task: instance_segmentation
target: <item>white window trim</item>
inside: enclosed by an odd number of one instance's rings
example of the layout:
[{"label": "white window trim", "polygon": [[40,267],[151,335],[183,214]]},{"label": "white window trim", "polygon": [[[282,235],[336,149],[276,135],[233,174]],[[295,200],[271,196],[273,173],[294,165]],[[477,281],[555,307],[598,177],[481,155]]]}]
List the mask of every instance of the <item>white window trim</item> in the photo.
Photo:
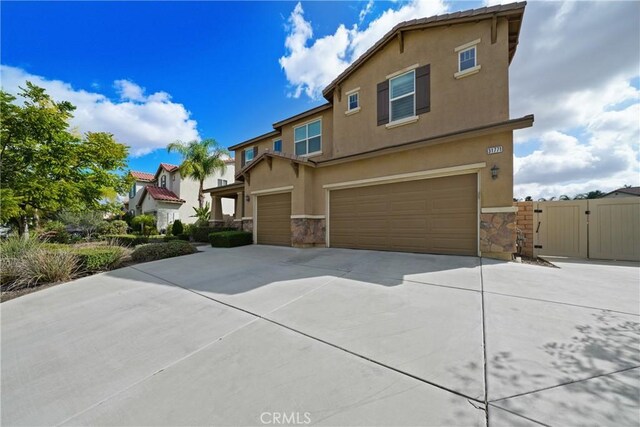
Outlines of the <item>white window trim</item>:
[{"label": "white window trim", "polygon": [[[388,94],[389,92],[389,117],[390,121],[385,127],[390,128],[409,123],[413,123],[417,120],[416,111],[416,82],[415,69],[406,72],[389,79],[388,85],[389,87]],[[411,73],[413,74],[413,92],[394,98],[391,97],[391,80],[398,77],[405,75]],[[413,95],[413,111],[414,115],[400,119],[395,120],[391,121],[392,111],[392,102],[406,97],[410,96]],[[414,120],[407,120],[408,119],[416,119]]]},{"label": "white window trim", "polygon": [[421,64],[417,63],[410,66],[409,66],[397,71],[390,74],[385,77],[386,80],[389,80],[413,70],[417,69],[420,65]]},{"label": "white window trim", "polygon": [[475,46],[481,43],[481,39],[476,39],[476,40],[469,42],[455,48],[454,51],[455,52],[459,52]]},{"label": "white window trim", "polygon": [[414,123],[419,120],[419,116],[410,116],[412,117],[408,117],[391,122],[385,125],[386,129],[390,129],[401,126]]},{"label": "white window trim", "polygon": [[358,106],[357,108],[350,110],[345,111],[345,115],[349,116],[350,115],[357,113],[361,111],[361,108]]},{"label": "white window trim", "polygon": [[[478,52],[477,45],[481,43],[481,39],[476,39],[476,40],[469,42],[455,48],[454,51],[457,55],[458,71],[454,74],[454,78],[458,79],[472,75],[477,73],[481,70],[481,66],[478,63]],[[474,58],[475,62],[474,66],[465,70],[460,70],[461,64],[460,57],[462,53],[463,53],[472,49],[476,50],[475,51]]]},{"label": "white window trim", "polygon": [[479,65],[474,66],[474,67],[467,69],[463,71],[456,72],[454,75],[454,78],[459,79],[475,74],[476,74],[481,70],[481,66]]},{"label": "white window trim", "polygon": [[272,139],[272,151],[275,152],[283,152],[283,150],[277,151],[275,149],[275,143],[276,141],[280,141],[282,147],[282,137],[280,137]]},{"label": "white window trim", "polygon": [[[321,116],[314,119],[310,120],[298,125],[293,127],[293,131],[294,147],[293,152],[295,156],[302,157],[307,157],[314,156],[322,154],[323,138],[323,124]],[[295,136],[295,129],[311,124],[317,121],[321,122],[320,123],[320,150],[313,152],[308,152],[304,154],[299,155],[295,154],[296,152],[296,143],[301,141],[296,141]],[[309,139],[308,134],[308,129],[307,131],[307,136],[306,140],[307,144],[306,147],[308,150],[308,143]]]},{"label": "white window trim", "polygon": [[[344,113],[348,115],[356,113],[360,111],[360,102],[359,91],[355,90],[350,93],[346,94],[347,100],[347,111]],[[354,109],[350,108],[350,98],[353,94],[357,96],[357,107],[353,108]]]}]

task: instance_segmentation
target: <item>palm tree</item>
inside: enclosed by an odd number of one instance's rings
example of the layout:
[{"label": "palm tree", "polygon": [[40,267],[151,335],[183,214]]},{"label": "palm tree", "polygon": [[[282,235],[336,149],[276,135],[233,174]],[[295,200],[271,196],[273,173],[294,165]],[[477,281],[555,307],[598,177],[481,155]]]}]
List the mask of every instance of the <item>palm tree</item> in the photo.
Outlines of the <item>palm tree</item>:
[{"label": "palm tree", "polygon": [[182,155],[182,162],[179,167],[180,175],[199,181],[199,191],[198,196],[199,208],[203,209],[204,201],[204,194],[203,190],[204,180],[217,171],[224,173],[227,168],[222,157],[229,155],[227,150],[220,147],[214,139],[205,139],[200,141],[195,140],[188,142],[184,142],[178,141],[168,144],[167,148],[168,152],[176,152]]}]

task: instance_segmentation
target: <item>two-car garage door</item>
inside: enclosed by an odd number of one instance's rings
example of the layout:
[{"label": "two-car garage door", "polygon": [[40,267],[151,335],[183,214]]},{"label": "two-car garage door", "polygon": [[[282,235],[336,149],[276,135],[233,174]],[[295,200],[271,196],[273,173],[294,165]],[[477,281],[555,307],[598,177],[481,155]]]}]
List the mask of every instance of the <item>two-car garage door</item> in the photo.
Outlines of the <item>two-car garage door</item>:
[{"label": "two-car garage door", "polygon": [[466,174],[455,176],[411,181],[336,190],[330,190],[330,218],[329,231],[331,247],[431,253],[477,255],[477,174]]}]

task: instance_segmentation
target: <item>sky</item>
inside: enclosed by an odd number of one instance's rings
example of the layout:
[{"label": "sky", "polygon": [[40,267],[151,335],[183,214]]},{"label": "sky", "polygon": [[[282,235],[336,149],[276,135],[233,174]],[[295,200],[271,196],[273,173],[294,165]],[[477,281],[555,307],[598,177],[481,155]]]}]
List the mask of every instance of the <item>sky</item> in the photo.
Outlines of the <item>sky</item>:
[{"label": "sky", "polygon": [[[57,100],[68,100],[77,107],[72,125],[80,132],[105,130],[130,147],[129,167],[134,170],[155,171],[159,162],[180,163],[179,156],[165,152],[167,143],[214,137],[224,148],[273,129],[270,124],[326,102],[321,95],[322,88],[400,21],[500,3],[493,0],[466,2],[440,0],[416,1],[370,2],[5,2],[1,4],[0,82],[4,91],[16,94],[27,80],[45,88]],[[596,190],[609,191],[625,185],[640,185],[640,2],[581,1],[563,2],[528,1],[517,53],[510,67],[510,115],[514,118],[534,113],[534,127],[515,132],[514,197],[556,197]]]}]

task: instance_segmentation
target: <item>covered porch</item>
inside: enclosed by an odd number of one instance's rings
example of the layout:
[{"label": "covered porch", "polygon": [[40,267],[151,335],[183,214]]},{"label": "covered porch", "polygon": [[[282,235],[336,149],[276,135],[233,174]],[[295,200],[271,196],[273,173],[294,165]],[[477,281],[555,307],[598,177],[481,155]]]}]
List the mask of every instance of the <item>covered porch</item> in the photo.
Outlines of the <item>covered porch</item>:
[{"label": "covered porch", "polygon": [[244,208],[244,182],[240,181],[233,182],[234,183],[224,186],[210,188],[204,190],[205,193],[209,193],[211,198],[211,211],[209,225],[215,227],[219,227],[224,225],[224,219],[222,207],[222,199],[225,198],[234,200],[234,226],[239,229],[243,229],[242,222],[242,216]]}]

